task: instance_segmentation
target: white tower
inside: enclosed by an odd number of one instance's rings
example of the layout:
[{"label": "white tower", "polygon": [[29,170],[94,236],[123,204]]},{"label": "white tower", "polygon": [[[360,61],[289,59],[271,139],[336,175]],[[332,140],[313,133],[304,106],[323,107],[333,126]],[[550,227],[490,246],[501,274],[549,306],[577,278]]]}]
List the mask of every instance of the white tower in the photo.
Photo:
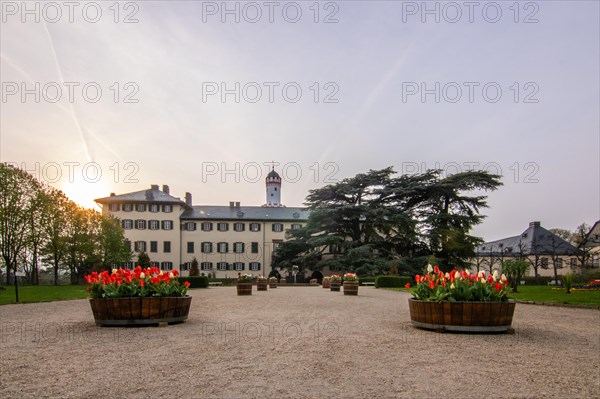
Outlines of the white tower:
[{"label": "white tower", "polygon": [[274,171],[274,165],[272,171],[267,175],[266,180],[266,206],[271,207],[281,207],[281,182],[282,180],[278,173]]}]

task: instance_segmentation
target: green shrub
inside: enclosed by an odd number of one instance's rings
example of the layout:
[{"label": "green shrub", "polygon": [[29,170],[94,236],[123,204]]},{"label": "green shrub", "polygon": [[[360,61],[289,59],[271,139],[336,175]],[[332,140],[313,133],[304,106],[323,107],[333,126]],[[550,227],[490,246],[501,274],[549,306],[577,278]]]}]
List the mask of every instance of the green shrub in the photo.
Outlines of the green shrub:
[{"label": "green shrub", "polygon": [[375,288],[393,288],[404,287],[408,283],[412,283],[412,278],[408,276],[379,276],[375,278]]},{"label": "green shrub", "polygon": [[593,280],[600,279],[600,272],[586,272],[582,273],[574,274],[573,279],[573,283],[579,285],[583,285],[587,283],[588,281]]},{"label": "green shrub", "polygon": [[524,276],[530,268],[530,263],[524,260],[510,259],[502,262],[502,273],[507,277],[511,287],[513,293],[517,293],[517,288]]},{"label": "green shrub", "polygon": [[186,277],[178,277],[179,282],[183,285],[183,282],[188,281],[190,284],[189,288],[207,288],[208,286],[208,277],[204,276],[190,276]]},{"label": "green shrub", "polygon": [[554,278],[549,276],[537,276],[539,277],[531,276],[527,276],[522,278],[522,279],[525,283],[525,285],[547,285],[550,281],[554,280]]},{"label": "green shrub", "polygon": [[574,277],[573,273],[570,273],[563,276],[562,275],[561,281],[563,286],[566,290],[566,293],[570,295],[571,291],[573,284],[573,277]]}]

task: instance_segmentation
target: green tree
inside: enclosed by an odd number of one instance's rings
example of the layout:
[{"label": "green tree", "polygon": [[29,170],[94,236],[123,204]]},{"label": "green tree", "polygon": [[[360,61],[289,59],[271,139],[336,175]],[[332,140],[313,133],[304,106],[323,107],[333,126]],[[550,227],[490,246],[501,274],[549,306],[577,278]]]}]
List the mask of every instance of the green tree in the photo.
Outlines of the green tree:
[{"label": "green tree", "polygon": [[191,267],[189,273],[190,276],[200,276],[199,265],[198,261],[195,256],[192,260],[191,265]]},{"label": "green tree", "polygon": [[141,266],[143,268],[148,268],[152,265],[150,263],[151,261],[149,255],[145,252],[141,251],[138,255],[137,265]]},{"label": "green tree", "polygon": [[518,285],[529,269],[531,264],[525,260],[509,259],[502,262],[502,271],[508,279],[510,285],[513,293],[517,292]]}]

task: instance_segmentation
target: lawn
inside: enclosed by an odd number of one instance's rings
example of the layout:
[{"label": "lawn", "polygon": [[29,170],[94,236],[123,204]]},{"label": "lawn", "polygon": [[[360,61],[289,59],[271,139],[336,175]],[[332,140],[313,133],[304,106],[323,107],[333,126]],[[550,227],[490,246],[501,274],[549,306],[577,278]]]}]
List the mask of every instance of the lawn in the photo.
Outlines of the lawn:
[{"label": "lawn", "polygon": [[565,304],[577,304],[591,306],[600,307],[600,290],[574,290],[569,294],[567,294],[565,289],[559,289],[548,286],[525,286],[527,285],[518,287],[519,292],[510,294],[510,298],[524,301],[547,302],[551,302]]},{"label": "lawn", "polygon": [[[62,300],[87,298],[88,294],[83,285],[71,285],[49,286],[33,286],[26,285],[22,286],[19,286],[19,303],[25,303],[42,302]],[[0,305],[15,303],[15,291],[14,286],[2,286],[7,289],[0,291]]]}]

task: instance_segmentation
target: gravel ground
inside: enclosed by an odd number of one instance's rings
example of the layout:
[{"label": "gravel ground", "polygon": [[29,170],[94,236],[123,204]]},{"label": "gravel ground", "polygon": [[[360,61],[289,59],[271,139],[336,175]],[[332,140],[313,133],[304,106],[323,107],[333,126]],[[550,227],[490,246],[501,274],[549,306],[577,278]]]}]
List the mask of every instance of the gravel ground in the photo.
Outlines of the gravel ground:
[{"label": "gravel ground", "polygon": [[600,310],[578,309],[517,304],[513,324],[516,334],[473,335],[428,332],[411,327],[407,301],[409,294],[361,286],[358,297],[345,296],[319,287],[281,287],[247,297],[237,297],[233,286],[190,291],[193,299],[188,322],[166,327],[117,328],[95,326],[88,300],[1,306],[0,393],[1,398],[56,397],[114,397],[253,398],[292,397],[325,398],[329,397],[398,398],[600,398]]}]

